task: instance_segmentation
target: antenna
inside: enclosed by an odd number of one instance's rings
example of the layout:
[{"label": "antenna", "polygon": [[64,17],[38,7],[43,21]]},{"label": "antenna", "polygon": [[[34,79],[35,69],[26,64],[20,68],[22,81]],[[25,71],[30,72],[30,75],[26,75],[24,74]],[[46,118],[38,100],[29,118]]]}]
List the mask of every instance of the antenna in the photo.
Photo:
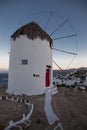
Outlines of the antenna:
[{"label": "antenna", "polygon": [[35,14],[34,18],[34,22],[36,22],[37,16]]}]

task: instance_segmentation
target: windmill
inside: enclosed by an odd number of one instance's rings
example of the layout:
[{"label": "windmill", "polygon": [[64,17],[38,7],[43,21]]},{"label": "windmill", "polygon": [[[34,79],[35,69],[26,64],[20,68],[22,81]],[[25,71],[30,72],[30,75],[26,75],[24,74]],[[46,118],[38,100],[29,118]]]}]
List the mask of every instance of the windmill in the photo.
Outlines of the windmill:
[{"label": "windmill", "polygon": [[[9,72],[8,87],[7,92],[11,94],[19,94],[19,95],[23,94],[32,95],[36,95],[44,93],[44,90],[48,88],[48,87],[52,87],[52,61],[59,69],[64,70],[57,63],[57,62],[55,59],[55,53],[57,57],[57,53],[54,52],[59,52],[67,54],[74,55],[73,59],[69,62],[68,66],[71,64],[77,54],[77,53],[64,50],[60,48],[61,49],[56,48],[55,45],[57,43],[56,41],[73,37],[76,37],[77,35],[74,30],[70,23],[69,20],[65,19],[61,17],[61,20],[58,20],[58,24],[56,21],[52,23],[52,16],[54,20],[54,17],[52,12],[50,12],[46,19],[46,21],[41,13],[40,15],[36,15],[32,21],[30,23],[23,25],[14,32],[11,37],[11,49],[10,53]],[[68,48],[67,47],[67,46],[62,44],[64,43],[65,44],[65,39],[61,44],[61,42],[58,42],[58,47]],[[70,25],[71,29],[72,32],[74,31],[74,33],[72,33],[71,34],[68,25],[66,30],[65,27],[65,25],[68,23]],[[65,35],[66,33],[66,31],[67,31],[69,35]],[[40,21],[38,20],[38,16],[39,16]],[[71,44],[68,45],[72,46],[70,45],[74,46]],[[41,19],[40,17],[41,15],[42,17]],[[74,40],[70,40],[70,42],[72,41]],[[65,58],[65,54],[63,57]],[[61,59],[61,57],[57,59]],[[63,30],[60,29],[63,28]],[[48,28],[49,25],[49,30]],[[49,31],[46,30],[48,29]],[[58,32],[59,29],[59,34]]]}]

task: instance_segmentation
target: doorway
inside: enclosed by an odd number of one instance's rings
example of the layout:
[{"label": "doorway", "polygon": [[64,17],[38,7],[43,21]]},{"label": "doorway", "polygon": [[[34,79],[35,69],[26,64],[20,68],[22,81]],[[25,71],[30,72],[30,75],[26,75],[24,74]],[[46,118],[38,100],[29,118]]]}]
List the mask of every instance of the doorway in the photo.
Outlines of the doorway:
[{"label": "doorway", "polygon": [[50,69],[46,69],[45,82],[45,86],[48,87],[50,86]]}]

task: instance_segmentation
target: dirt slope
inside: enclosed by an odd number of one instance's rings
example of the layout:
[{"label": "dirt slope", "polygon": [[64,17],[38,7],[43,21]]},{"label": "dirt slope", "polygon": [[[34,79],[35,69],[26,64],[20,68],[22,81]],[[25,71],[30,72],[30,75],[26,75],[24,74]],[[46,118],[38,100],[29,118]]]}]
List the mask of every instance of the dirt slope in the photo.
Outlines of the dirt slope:
[{"label": "dirt slope", "polygon": [[[82,92],[78,90],[77,92],[74,92],[74,90],[69,88],[61,87],[62,88],[58,88],[59,92],[59,93],[53,96],[52,104],[54,111],[59,118],[64,130],[87,130],[87,92]],[[43,109],[44,105],[44,95],[42,96],[31,97],[30,99],[34,104],[35,106],[34,111],[31,118],[32,123],[30,127],[25,130],[53,130],[54,126],[52,126],[48,125],[48,121],[47,120]]]},{"label": "dirt slope", "polygon": [[[60,91],[56,95],[52,96],[53,98],[52,103],[53,109],[56,114],[59,118],[64,130],[87,130],[87,92],[80,92],[82,91],[73,92],[75,91],[69,88],[62,87],[57,89]],[[53,130],[54,126],[50,126],[48,123],[47,119],[45,115],[44,109],[45,95],[40,95],[42,96],[27,96],[27,97],[34,105],[34,109],[33,113],[31,117],[31,126],[30,126],[24,130]],[[1,90],[0,89],[0,93],[2,96],[2,91],[4,95],[4,92]],[[10,108],[8,107],[7,107],[8,109]],[[57,130],[59,130],[58,128]]]},{"label": "dirt slope", "polygon": [[55,113],[59,116],[60,121],[62,122],[62,127],[63,125],[64,130],[87,130],[87,92],[83,92],[79,91],[75,92],[71,89],[69,88],[60,87],[62,88],[59,88],[59,93],[57,95],[53,96],[53,105]]}]

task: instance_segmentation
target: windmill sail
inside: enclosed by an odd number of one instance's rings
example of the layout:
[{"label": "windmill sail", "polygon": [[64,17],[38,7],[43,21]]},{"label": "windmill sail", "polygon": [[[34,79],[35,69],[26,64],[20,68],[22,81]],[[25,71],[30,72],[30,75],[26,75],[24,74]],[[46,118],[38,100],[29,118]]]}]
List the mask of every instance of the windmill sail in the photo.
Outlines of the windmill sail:
[{"label": "windmill sail", "polygon": [[45,28],[44,26],[44,30],[46,30],[48,24],[52,16],[52,11],[51,11],[46,23]]},{"label": "windmill sail", "polygon": [[63,38],[68,38],[73,37],[78,35],[76,34],[73,34],[65,36],[62,37],[54,38],[53,41],[56,40],[65,39]]},{"label": "windmill sail", "polygon": [[66,20],[56,28],[50,35],[51,36],[61,27],[66,23],[69,21],[67,20]]},{"label": "windmill sail", "polygon": [[73,55],[77,55],[77,53],[73,53],[73,52],[66,51],[54,48],[52,48],[53,50],[58,51],[65,53],[72,54]]}]

